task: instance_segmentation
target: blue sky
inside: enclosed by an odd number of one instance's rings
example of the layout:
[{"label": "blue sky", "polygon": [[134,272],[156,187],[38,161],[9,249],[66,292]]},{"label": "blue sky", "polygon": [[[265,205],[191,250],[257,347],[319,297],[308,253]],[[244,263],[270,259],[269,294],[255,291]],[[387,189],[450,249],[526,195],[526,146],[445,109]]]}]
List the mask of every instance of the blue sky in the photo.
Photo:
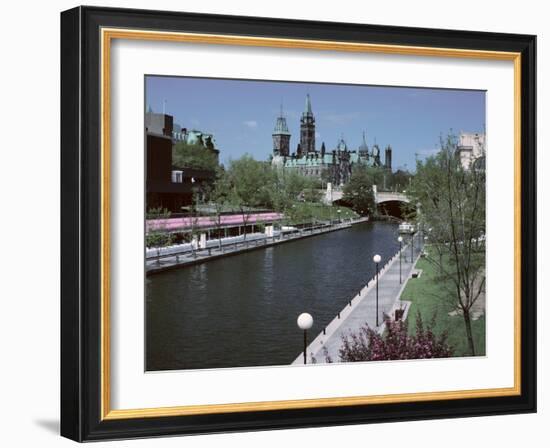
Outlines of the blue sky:
[{"label": "blue sky", "polygon": [[291,152],[295,151],[299,140],[299,120],[304,107],[306,94],[310,93],[313,112],[316,118],[317,148],[324,140],[327,151],[335,148],[342,134],[350,149],[355,149],[361,144],[362,132],[366,132],[369,148],[376,141],[382,150],[389,143],[393,149],[393,168],[415,169],[415,157],[423,158],[435,152],[440,135],[453,131],[483,132],[485,127],[485,91],[477,91],[308,83],[146,76],[146,107],[151,106],[155,112],[162,112],[164,107],[167,114],[174,115],[174,122],[189,129],[197,129],[214,134],[222,163],[248,153],[258,160],[267,160],[272,150],[272,131],[282,103],[291,135]]}]

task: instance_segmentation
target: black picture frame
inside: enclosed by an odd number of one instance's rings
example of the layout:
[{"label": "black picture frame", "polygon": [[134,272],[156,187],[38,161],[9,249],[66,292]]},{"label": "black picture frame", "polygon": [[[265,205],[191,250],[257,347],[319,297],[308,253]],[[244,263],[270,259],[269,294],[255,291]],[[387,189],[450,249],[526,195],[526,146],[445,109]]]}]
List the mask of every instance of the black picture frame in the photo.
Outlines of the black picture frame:
[{"label": "black picture frame", "polygon": [[[526,35],[324,22],[91,7],[78,7],[61,13],[61,435],[77,441],[148,437],[154,436],[306,427],[536,412],[536,119],[536,36]],[[322,40],[424,47],[453,48],[521,53],[521,317],[521,395],[511,396],[312,408],[120,419],[102,419],[101,404],[101,203],[100,31],[102,27],[314,40]]]}]

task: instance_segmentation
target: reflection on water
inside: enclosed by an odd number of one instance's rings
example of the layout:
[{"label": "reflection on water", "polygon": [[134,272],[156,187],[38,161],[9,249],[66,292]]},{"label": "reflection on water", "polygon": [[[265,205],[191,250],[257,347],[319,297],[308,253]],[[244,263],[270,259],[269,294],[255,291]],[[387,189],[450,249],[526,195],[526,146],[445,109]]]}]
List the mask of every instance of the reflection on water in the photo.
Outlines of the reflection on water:
[{"label": "reflection on water", "polygon": [[374,274],[373,255],[379,253],[384,261],[398,250],[397,227],[390,223],[376,222],[357,225],[351,228],[212,261],[150,276],[146,281],[146,370],[158,370],[280,365],[290,364],[302,350],[303,336],[296,324],[296,318],[302,312],[307,311],[314,316],[314,325],[310,333],[312,338],[316,336]]}]

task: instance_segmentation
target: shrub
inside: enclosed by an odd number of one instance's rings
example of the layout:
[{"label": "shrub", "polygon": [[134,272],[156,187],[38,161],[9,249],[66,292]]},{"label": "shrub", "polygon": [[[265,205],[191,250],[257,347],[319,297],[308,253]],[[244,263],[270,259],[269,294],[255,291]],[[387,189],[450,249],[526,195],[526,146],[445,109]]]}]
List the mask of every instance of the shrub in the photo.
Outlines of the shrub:
[{"label": "shrub", "polygon": [[[435,315],[429,325],[425,327],[419,312],[416,318],[416,331],[414,335],[409,335],[407,322],[401,321],[392,321],[386,317],[386,330],[382,335],[367,326],[362,327],[359,332],[342,337],[343,344],[339,351],[341,362],[393,360],[437,358],[444,358],[452,356],[453,350],[447,341],[448,334],[445,332],[438,336],[434,334],[433,329],[435,321]],[[326,362],[333,362],[327,357]]]}]

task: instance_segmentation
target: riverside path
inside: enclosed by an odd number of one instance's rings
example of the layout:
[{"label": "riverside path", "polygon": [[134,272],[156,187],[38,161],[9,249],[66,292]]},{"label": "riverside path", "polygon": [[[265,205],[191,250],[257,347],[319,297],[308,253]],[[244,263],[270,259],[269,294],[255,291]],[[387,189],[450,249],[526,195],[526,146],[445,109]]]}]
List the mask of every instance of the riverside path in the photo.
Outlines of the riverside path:
[{"label": "riverside path", "polygon": [[146,262],[146,274],[152,274],[188,265],[198,264],[209,260],[238,254],[261,248],[265,248],[288,242],[345,229],[357,224],[367,222],[369,218],[358,218],[358,219],[343,221],[336,224],[321,223],[314,227],[302,229],[296,229],[286,232],[274,231],[273,238],[261,233],[248,234],[245,241],[242,235],[233,237],[207,240],[205,248],[192,250],[190,243],[177,245],[161,248],[158,256],[155,249],[147,249]]},{"label": "riverside path", "polygon": [[[367,284],[329,324],[307,347],[308,362],[325,363],[327,356],[334,362],[340,362],[339,350],[342,345],[342,336],[347,336],[351,333],[358,333],[363,326],[367,325],[371,328],[376,329],[376,278],[370,280]],[[400,273],[399,252],[390,259],[381,261],[378,279],[378,297],[379,331],[381,327],[384,314],[388,314],[399,299],[402,291],[414,272],[416,263],[422,251],[422,240],[417,233],[414,238],[414,242],[412,252],[409,244],[403,247],[402,251],[401,268],[402,283],[400,285]],[[303,351],[295,360],[293,364],[303,364]]]}]

